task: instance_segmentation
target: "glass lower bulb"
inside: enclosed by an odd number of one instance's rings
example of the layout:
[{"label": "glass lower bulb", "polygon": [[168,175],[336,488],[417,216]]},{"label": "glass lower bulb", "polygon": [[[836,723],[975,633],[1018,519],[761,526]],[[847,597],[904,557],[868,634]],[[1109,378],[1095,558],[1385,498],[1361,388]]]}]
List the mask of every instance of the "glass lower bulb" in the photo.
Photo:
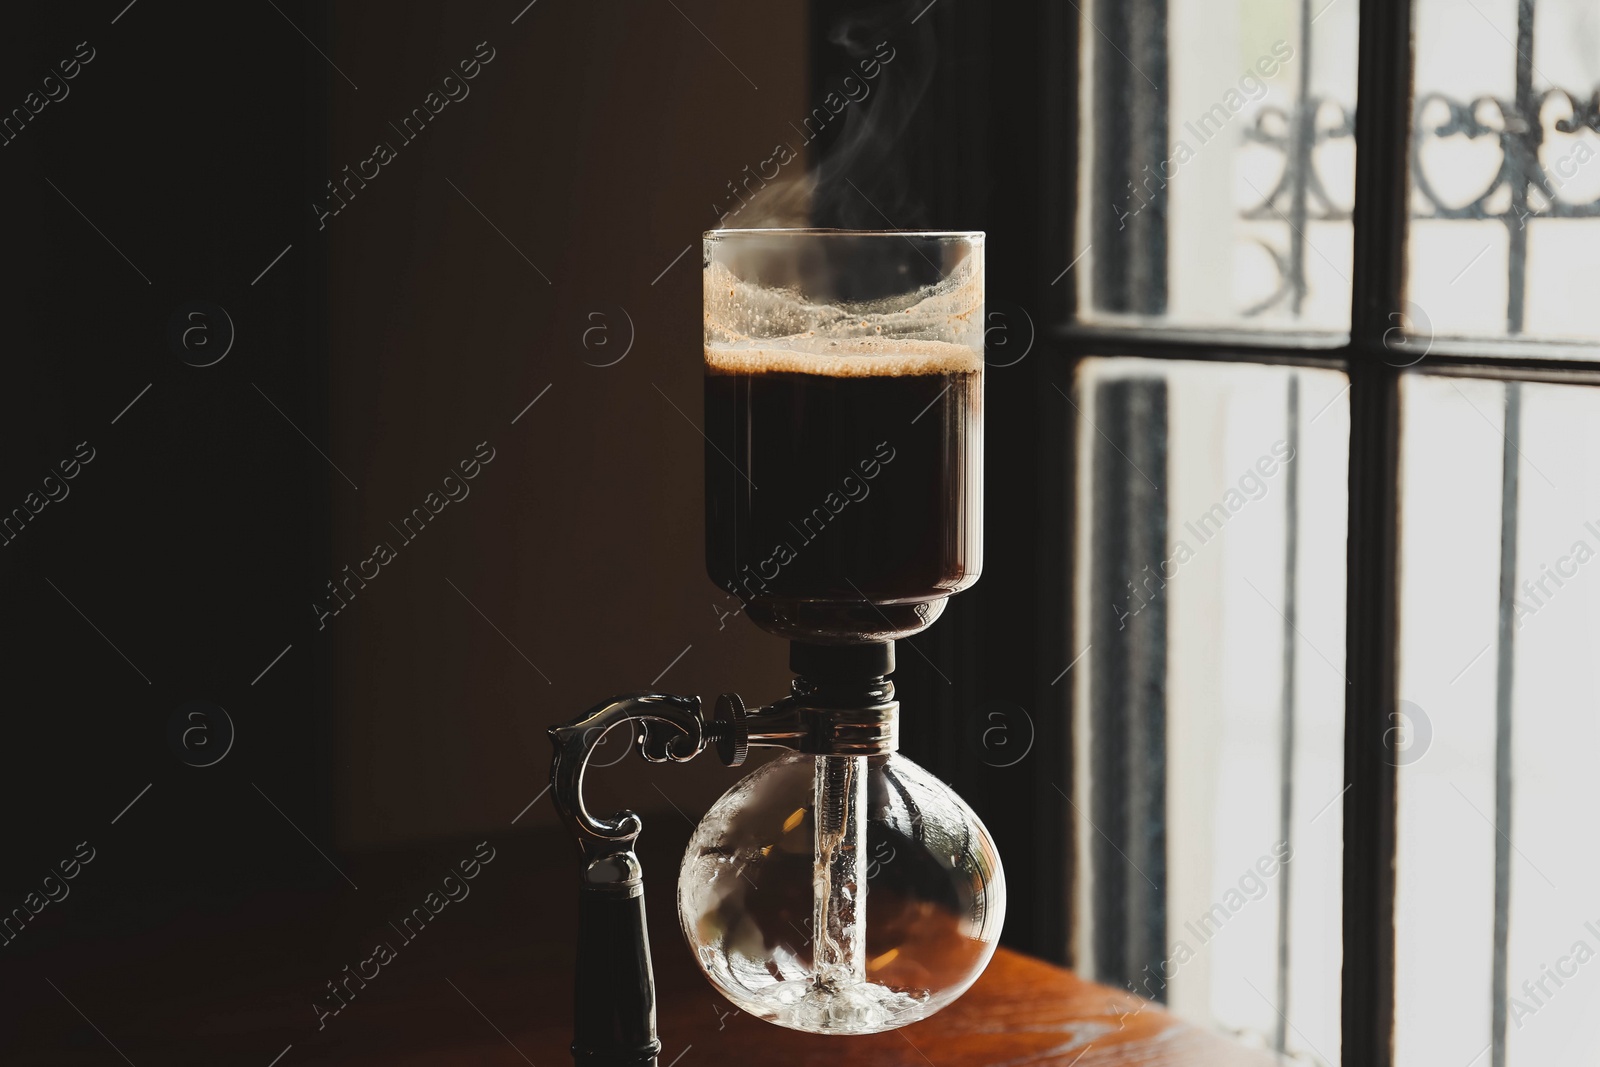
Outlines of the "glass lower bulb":
[{"label": "glass lower bulb", "polygon": [[747,775],[712,806],[690,841],[679,876],[679,910],[683,931],[708,979],[739,1008],[782,1026],[815,1033],[864,1034],[891,1029],[925,1018],[954,1000],[975,981],[992,956],[1003,924],[1005,903],[1004,875],[993,841],[973,811],[947,785],[902,756],[844,757],[788,754]]}]

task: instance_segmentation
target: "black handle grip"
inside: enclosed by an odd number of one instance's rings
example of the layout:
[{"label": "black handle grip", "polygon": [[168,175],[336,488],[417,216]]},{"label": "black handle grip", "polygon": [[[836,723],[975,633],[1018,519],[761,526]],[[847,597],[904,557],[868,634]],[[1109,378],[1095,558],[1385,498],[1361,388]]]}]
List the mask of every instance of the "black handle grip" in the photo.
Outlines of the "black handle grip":
[{"label": "black handle grip", "polygon": [[647,760],[683,762],[702,751],[708,740],[698,698],[640,691],[603,701],[575,720],[549,729],[555,752],[551,770],[551,794],[556,807],[573,830],[583,863],[580,879],[578,946],[575,981],[573,1058],[577,1064],[592,1067],[656,1067],[661,1046],[656,1033],[655,994],[644,908],[642,872],[632,846],[642,828],[638,814],[627,810],[598,816],[586,810],[582,795],[584,771],[593,749],[611,728],[628,722],[638,749]]},{"label": "black handle grip", "polygon": [[573,1062],[586,1067],[656,1067],[661,1044],[657,1037],[654,985],[644,906],[642,879],[604,885],[584,884],[580,891],[578,940],[575,988]]}]

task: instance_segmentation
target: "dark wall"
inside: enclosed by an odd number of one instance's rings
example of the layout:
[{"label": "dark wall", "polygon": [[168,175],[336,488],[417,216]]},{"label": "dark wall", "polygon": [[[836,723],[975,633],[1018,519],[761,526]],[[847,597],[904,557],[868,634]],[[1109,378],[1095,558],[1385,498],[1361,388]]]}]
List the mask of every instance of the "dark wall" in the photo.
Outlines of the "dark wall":
[{"label": "dark wall", "polygon": [[[361,89],[330,81],[330,169],[356,168],[380,139],[397,155],[327,223],[331,302],[331,454],[359,488],[331,480],[333,567],[357,567],[385,540],[397,555],[316,634],[309,587],[296,591],[308,636],[332,650],[339,761],[335,784],[340,841],[367,843],[507,826],[546,786],[550,726],[617,692],[652,687],[707,695],[734,688],[765,701],[787,686],[785,644],[717,611],[737,607],[706,578],[703,557],[700,237],[743,169],[761,163],[805,111],[804,5],[682,4],[534,4],[512,25],[518,6],[340,4],[333,21],[331,57]],[[736,776],[711,763],[644,769],[632,758],[596,780],[618,782],[617,803],[696,819]],[[409,543],[393,528],[483,442],[495,456]],[[483,53],[476,77],[444,87],[457,95],[408,142],[393,129],[452,69]],[[518,827],[554,818],[547,798],[528,810]]]},{"label": "dark wall", "polygon": [[[308,640],[296,595],[327,567],[327,465],[306,440],[327,441],[325,249],[293,192],[323,168],[324,67],[273,8],[225,17],[206,4],[137,4],[33,5],[8,12],[0,95],[8,122],[0,150],[0,192],[5,208],[6,338],[0,404],[0,508],[10,520],[0,545],[1,651],[7,728],[0,763],[0,803],[9,814],[0,883],[8,911],[85,842],[96,857],[76,886],[118,900],[151,881],[198,890],[324,875],[325,868],[288,823],[325,842],[333,826],[327,650]],[[317,13],[285,0],[283,12],[316,33]],[[60,929],[62,907],[42,912],[35,925]]]},{"label": "dark wall", "polygon": [[[758,634],[705,577],[702,555],[698,240],[745,166],[760,163],[805,111],[804,5],[622,4],[321,5],[280,0],[257,8],[193,4],[32,5],[3,37],[2,106],[24,108],[0,146],[10,331],[0,401],[0,509],[24,508],[0,547],[7,732],[0,792],[11,815],[0,885],[8,908],[86,840],[108,896],[155,882],[217,892],[337,875],[317,852],[507,827],[544,788],[550,751],[543,730],[611,693],[651,685],[702,694],[737,688],[767,699],[786,683],[784,644]],[[715,766],[640,771],[633,760],[596,776],[597,797],[697,816],[735,777]],[[395,528],[417,507],[429,517],[413,540]],[[518,828],[550,819],[547,798],[526,811]],[[378,141],[395,155],[371,169]]]}]

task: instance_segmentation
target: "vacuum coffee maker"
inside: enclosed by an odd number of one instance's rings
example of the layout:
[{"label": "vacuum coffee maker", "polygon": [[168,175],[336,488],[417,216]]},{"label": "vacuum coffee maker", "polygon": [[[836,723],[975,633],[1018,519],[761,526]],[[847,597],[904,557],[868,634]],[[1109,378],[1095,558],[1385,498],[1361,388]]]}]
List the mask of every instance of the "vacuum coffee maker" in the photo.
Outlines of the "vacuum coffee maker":
[{"label": "vacuum coffee maker", "polygon": [[581,863],[574,1058],[582,1064],[654,1065],[659,1051],[641,867],[632,847],[643,825],[635,812],[591,813],[581,795],[586,762],[607,730],[627,730],[645,760],[683,762],[712,747],[725,766],[739,767],[755,746],[782,752],[736,784],[703,816],[680,869],[678,903],[683,933],[704,975],[738,1008],[781,1026],[823,1034],[868,1034],[924,1019],[962,994],[989,963],[1005,917],[1004,877],[994,843],[975,813],[940,780],[896,753],[901,714],[893,683],[895,641],[932,625],[950,595],[974,583],[981,572],[984,239],[981,233],[729,229],[704,236],[706,561],[709,574],[762,630],[790,641],[791,691],[757,707],[729,692],[716,698],[708,715],[699,697],[637,691],[607,700],[549,733],[555,746],[551,794],[579,844]]}]

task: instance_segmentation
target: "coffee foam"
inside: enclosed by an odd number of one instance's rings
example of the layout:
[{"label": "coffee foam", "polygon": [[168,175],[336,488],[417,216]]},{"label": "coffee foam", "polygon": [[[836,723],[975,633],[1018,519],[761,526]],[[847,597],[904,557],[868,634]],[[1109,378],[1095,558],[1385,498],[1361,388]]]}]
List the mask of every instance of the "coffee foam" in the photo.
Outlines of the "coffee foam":
[{"label": "coffee foam", "polygon": [[956,266],[946,278],[920,289],[881,300],[848,304],[812,303],[794,289],[753,284],[737,278],[723,263],[706,263],[704,274],[705,359],[709,372],[727,374],[800,373],[837,377],[884,377],[977,372],[983,367],[983,292],[981,257],[972,256]]},{"label": "coffee foam", "polygon": [[706,370],[715,374],[806,374],[836,378],[903,377],[942,374],[975,373],[983,368],[982,354],[965,345],[936,341],[895,338],[860,338],[840,340],[819,340],[814,346],[780,347],[771,343],[749,342],[705,345]]}]

